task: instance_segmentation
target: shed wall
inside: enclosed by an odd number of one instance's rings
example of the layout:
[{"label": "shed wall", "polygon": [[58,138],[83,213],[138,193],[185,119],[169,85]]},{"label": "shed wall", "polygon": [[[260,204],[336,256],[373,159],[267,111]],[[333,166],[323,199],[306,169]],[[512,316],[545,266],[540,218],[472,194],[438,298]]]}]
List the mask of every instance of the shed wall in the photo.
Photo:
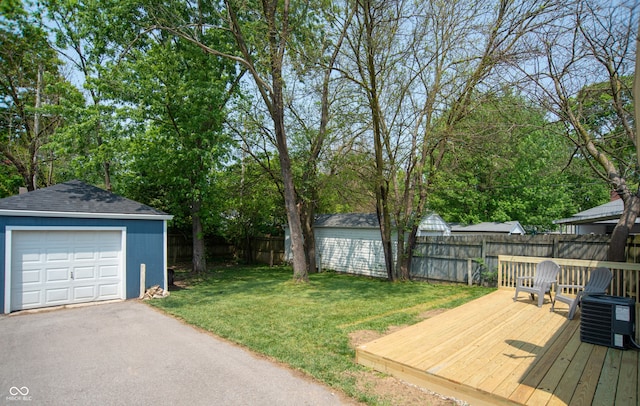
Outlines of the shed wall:
[{"label": "shed wall", "polygon": [[125,265],[126,285],[126,298],[135,298],[139,296],[140,288],[140,264],[146,264],[146,288],[155,285],[165,286],[165,248],[164,221],[158,220],[135,220],[101,219],[54,218],[42,217],[10,217],[0,216],[0,277],[0,313],[4,312],[5,281],[6,243],[6,226],[51,227],[126,227],[126,252],[127,256]]},{"label": "shed wall", "polygon": [[[316,252],[318,265],[321,269],[354,274],[385,278],[387,277],[384,261],[384,254],[379,229],[357,228],[316,227],[314,233],[316,241]],[[285,256],[288,261],[292,259],[288,229],[285,233]],[[392,238],[394,253],[395,258],[395,248],[396,234]]]},{"label": "shed wall", "polygon": [[320,228],[315,230],[316,244],[316,250],[318,254],[319,265],[323,269],[329,269],[334,271],[386,278],[383,249],[379,230],[375,229]]}]

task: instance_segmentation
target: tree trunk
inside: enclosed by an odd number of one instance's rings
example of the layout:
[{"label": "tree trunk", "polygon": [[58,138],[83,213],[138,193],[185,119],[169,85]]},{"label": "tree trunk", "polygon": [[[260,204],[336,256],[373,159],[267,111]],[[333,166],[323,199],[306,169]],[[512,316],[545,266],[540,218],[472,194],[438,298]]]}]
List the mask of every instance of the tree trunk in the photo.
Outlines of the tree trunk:
[{"label": "tree trunk", "polygon": [[206,271],[206,254],[204,240],[202,221],[200,216],[201,202],[198,198],[194,198],[192,202],[191,217],[192,215],[192,236],[193,246],[192,257],[193,255],[192,264],[192,273],[202,273]]},{"label": "tree trunk", "polygon": [[37,74],[36,92],[35,99],[35,109],[33,131],[29,149],[30,158],[29,171],[29,176],[26,187],[28,191],[33,191],[37,189],[38,159],[39,146],[38,145],[40,134],[40,122],[41,114],[39,110],[41,107],[41,96],[43,84],[43,66],[39,64]]},{"label": "tree trunk", "polygon": [[284,188],[285,205],[290,232],[291,246],[291,250],[293,257],[293,276],[295,281],[300,282],[304,282],[308,281],[307,263],[304,248],[304,238],[302,228],[291,166],[291,162],[289,157],[284,125],[284,107],[282,91],[282,82],[276,78],[280,75],[274,74],[274,110],[273,118],[275,129],[279,159]]},{"label": "tree trunk", "polygon": [[108,191],[112,191],[111,179],[110,174],[110,162],[106,161],[103,163],[104,175],[105,189]]},{"label": "tree trunk", "polygon": [[313,225],[315,217],[315,211],[313,205],[313,201],[303,201],[300,206],[302,228],[304,239],[304,247],[308,269],[308,273],[314,273],[318,272],[316,260],[316,249],[314,231]]},{"label": "tree trunk", "polygon": [[640,198],[636,195],[632,195],[624,201],[624,208],[621,216],[613,231],[611,238],[609,250],[608,260],[616,262],[626,262],[626,247],[627,239],[632,228],[640,211]]},{"label": "tree trunk", "polygon": [[[393,257],[391,233],[391,222],[388,207],[386,203],[387,199],[385,197],[377,198],[378,202],[376,211],[380,226],[381,238],[383,249],[385,265],[387,272],[387,277],[389,281],[395,281],[395,276],[393,270]],[[377,193],[384,197],[385,191],[383,187],[377,187]]]},{"label": "tree trunk", "polygon": [[398,246],[397,253],[398,251],[397,267],[400,280],[411,280],[411,273],[412,257],[416,242],[417,226],[413,225],[409,233],[406,243],[404,239],[405,232],[402,232],[402,241],[400,238],[400,230],[398,230]]},{"label": "tree trunk", "polygon": [[404,280],[409,278],[405,277],[408,272],[408,269],[404,260],[405,256],[404,253],[407,248],[406,246],[405,235],[406,234],[404,229],[401,225],[397,225],[396,230],[397,235],[396,242],[396,252],[395,271],[396,269],[395,275],[397,279]]}]

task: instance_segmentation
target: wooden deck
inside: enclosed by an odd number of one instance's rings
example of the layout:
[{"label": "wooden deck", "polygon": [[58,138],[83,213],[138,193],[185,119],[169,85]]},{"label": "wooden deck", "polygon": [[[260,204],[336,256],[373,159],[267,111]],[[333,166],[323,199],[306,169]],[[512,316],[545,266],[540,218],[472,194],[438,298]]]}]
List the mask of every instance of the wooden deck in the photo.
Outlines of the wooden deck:
[{"label": "wooden deck", "polygon": [[551,313],[548,298],[542,308],[538,308],[524,293],[516,303],[512,299],[514,290],[502,289],[471,302],[361,346],[356,351],[356,362],[438,393],[466,401],[473,405],[519,404],[532,405],[640,405],[640,380],[638,350],[621,350],[580,342],[580,315],[571,321],[566,320],[567,305],[556,303],[556,312]]}]

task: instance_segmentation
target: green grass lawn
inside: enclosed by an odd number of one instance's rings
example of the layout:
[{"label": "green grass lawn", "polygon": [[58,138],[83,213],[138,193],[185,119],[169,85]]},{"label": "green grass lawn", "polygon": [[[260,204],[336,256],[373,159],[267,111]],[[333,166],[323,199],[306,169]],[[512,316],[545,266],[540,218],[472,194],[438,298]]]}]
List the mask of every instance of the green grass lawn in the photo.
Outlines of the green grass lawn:
[{"label": "green grass lawn", "polygon": [[194,325],[291,366],[359,400],[373,404],[379,403],[375,397],[358,388],[355,381],[355,372],[364,368],[354,363],[355,351],[349,344],[349,334],[358,330],[373,330],[384,332],[389,326],[408,325],[418,322],[420,313],[437,308],[452,308],[491,291],[491,289],[458,285],[446,285],[417,282],[392,283],[375,279],[329,272],[311,275],[309,284],[297,284],[292,281],[291,267],[268,267],[234,266],[214,268],[207,274],[192,277],[186,272],[176,272],[176,279],[184,282],[187,287],[172,292],[166,299],[148,301],[153,305]]}]

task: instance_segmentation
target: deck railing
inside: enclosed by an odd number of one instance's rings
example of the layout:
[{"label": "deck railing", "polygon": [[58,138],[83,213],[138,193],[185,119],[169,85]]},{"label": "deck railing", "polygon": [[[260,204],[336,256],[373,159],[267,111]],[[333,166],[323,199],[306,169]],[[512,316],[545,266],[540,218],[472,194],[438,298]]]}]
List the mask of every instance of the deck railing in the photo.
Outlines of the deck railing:
[{"label": "deck railing", "polygon": [[517,276],[534,276],[537,263],[551,259],[560,266],[560,273],[558,277],[558,284],[585,285],[589,278],[591,271],[599,267],[607,267],[613,272],[613,278],[608,290],[609,295],[635,298],[637,308],[640,303],[639,295],[640,289],[640,264],[616,262],[570,259],[514,256],[500,255],[498,259],[498,288],[515,288]]}]

